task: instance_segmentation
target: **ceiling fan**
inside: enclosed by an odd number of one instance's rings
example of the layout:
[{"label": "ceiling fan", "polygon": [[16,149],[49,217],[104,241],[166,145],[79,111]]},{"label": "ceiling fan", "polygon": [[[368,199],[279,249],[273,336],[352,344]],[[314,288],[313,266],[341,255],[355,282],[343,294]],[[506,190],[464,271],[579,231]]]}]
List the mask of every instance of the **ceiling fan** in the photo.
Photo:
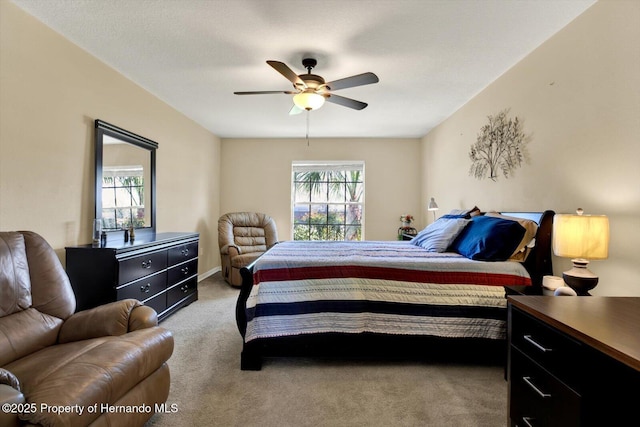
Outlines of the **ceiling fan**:
[{"label": "ceiling fan", "polygon": [[303,67],[307,69],[307,74],[298,75],[283,62],[268,60],[267,63],[291,82],[295,90],[291,91],[259,91],[233,92],[237,95],[280,94],[286,94],[293,95],[294,105],[288,114],[298,114],[304,111],[318,110],[326,101],[357,110],[363,110],[369,104],[332,93],[337,90],[376,83],[380,80],[374,73],[369,72],[329,82],[325,82],[324,78],[310,72],[317,64],[317,60],[313,58],[304,58],[302,62]]}]

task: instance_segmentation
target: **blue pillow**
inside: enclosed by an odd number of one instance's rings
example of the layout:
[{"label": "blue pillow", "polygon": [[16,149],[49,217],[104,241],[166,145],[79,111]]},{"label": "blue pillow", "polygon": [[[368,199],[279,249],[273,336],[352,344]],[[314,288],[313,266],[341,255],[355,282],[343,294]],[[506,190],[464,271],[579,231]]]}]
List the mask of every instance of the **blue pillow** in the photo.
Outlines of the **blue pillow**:
[{"label": "blue pillow", "polygon": [[445,252],[450,245],[470,221],[462,216],[456,215],[444,215],[421,231],[409,242],[415,245],[421,247],[430,252]]},{"label": "blue pillow", "polygon": [[474,260],[491,261],[503,261],[508,259],[514,252],[523,238],[525,233],[525,228],[516,221],[487,216],[475,216],[454,241],[449,250],[457,252],[466,257]]}]

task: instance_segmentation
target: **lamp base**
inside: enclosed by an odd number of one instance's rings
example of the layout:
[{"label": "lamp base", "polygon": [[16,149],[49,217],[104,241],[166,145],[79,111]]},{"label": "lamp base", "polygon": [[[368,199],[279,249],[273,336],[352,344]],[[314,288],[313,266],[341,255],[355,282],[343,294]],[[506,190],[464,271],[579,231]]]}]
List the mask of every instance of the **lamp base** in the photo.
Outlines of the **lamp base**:
[{"label": "lamp base", "polygon": [[573,259],[573,268],[567,271],[563,272],[563,279],[568,286],[575,290],[578,295],[589,295],[588,291],[596,287],[599,278],[587,268],[588,264],[588,261],[584,259]]}]

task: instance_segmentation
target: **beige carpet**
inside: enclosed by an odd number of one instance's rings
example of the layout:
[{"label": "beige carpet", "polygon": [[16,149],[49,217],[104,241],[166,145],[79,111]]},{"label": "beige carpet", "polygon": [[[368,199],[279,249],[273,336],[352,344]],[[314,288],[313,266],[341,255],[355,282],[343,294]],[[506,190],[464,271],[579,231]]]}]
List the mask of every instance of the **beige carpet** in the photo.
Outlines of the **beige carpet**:
[{"label": "beige carpet", "polygon": [[265,360],[262,371],[241,371],[239,367],[242,341],[235,325],[234,312],[238,291],[230,287],[217,274],[199,283],[199,300],[165,320],[161,325],[172,331],[175,339],[175,351],[169,362],[172,380],[167,408],[175,411],[156,415],[148,422],[147,427],[214,426],[420,426],[455,427],[475,426],[498,427],[507,425],[507,387],[502,366],[473,365],[407,361],[362,361],[283,358]]}]

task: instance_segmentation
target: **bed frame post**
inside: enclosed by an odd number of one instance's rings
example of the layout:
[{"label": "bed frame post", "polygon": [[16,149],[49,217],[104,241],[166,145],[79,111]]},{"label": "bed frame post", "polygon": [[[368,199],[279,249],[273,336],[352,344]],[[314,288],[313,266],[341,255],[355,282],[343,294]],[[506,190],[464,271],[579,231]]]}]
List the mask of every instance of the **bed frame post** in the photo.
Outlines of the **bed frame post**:
[{"label": "bed frame post", "polygon": [[246,307],[247,300],[253,287],[253,263],[248,266],[241,269],[240,272],[242,279],[242,283],[236,306],[236,321],[238,329],[243,339],[243,349],[241,355],[241,370],[261,370],[262,364],[262,357],[256,343],[245,343],[244,340],[247,326]]},{"label": "bed frame post", "polygon": [[241,353],[241,370],[260,371],[262,367],[262,357],[259,351],[256,347],[255,343],[250,342],[250,343],[243,343],[243,349]]},{"label": "bed frame post", "polygon": [[538,288],[542,288],[542,279],[544,275],[553,275],[552,258],[552,253],[551,244],[553,220],[555,212],[551,210],[544,211],[540,219],[539,228],[536,238],[535,252],[533,257],[530,256],[527,261],[531,260],[532,265],[527,268],[530,272],[532,280],[532,285]]},{"label": "bed frame post", "polygon": [[248,266],[241,268],[240,272],[242,279],[241,289],[236,304],[236,323],[241,336],[244,338],[246,331],[247,322],[246,313],[246,304],[253,285],[253,263]]}]

